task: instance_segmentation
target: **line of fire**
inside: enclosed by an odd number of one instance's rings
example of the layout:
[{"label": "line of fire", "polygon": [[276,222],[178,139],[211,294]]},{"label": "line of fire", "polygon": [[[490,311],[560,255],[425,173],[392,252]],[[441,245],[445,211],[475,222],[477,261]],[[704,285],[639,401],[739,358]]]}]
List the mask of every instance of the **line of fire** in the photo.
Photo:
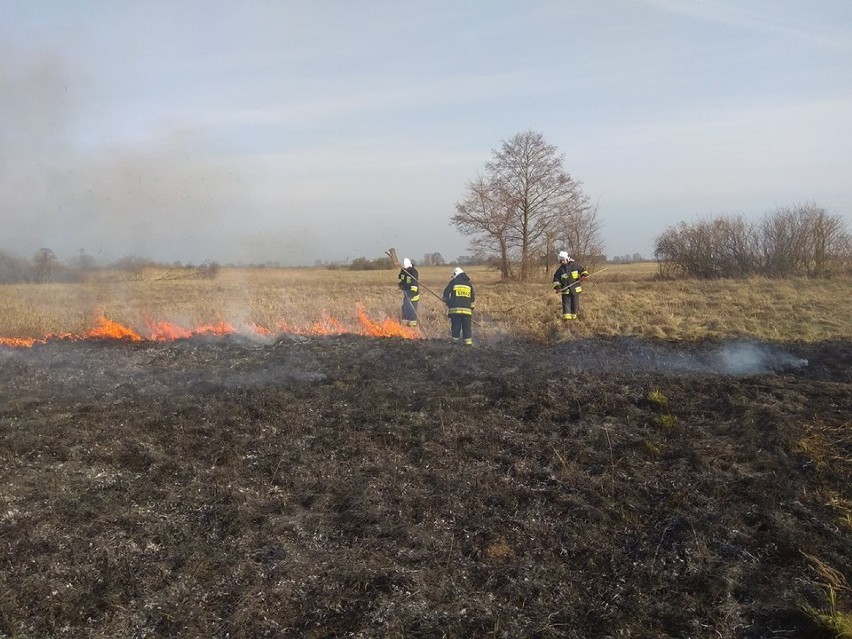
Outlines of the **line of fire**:
[{"label": "line of fire", "polygon": [[101,314],[97,319],[93,328],[81,334],[68,333],[50,334],[40,338],[0,337],[0,346],[24,348],[57,340],[117,340],[135,342],[151,341],[165,342],[204,336],[247,335],[265,337],[273,337],[277,334],[304,335],[332,335],[353,334],[377,337],[399,337],[407,339],[418,339],[422,337],[417,329],[402,325],[396,319],[375,320],[368,317],[366,310],[360,303],[357,307],[357,326],[347,328],[341,321],[325,313],[320,319],[306,326],[296,326],[280,320],[275,328],[251,324],[239,328],[222,321],[189,329],[168,321],[145,320],[147,331],[144,335]]}]

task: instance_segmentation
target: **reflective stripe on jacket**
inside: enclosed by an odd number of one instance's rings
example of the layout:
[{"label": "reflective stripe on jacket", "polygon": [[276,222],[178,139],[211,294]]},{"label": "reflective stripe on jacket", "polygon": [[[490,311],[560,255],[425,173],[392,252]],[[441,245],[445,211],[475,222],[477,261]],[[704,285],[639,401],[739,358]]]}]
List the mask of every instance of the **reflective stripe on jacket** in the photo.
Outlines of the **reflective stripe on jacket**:
[{"label": "reflective stripe on jacket", "polygon": [[580,278],[588,275],[586,269],[575,262],[570,262],[566,264],[561,264],[554,274],[553,279],[553,288],[559,291],[564,295],[568,295],[582,292],[582,288],[579,284]]},{"label": "reflective stripe on jacket", "polygon": [[469,278],[466,273],[461,273],[452,279],[444,290],[443,295],[443,300],[448,305],[448,314],[455,314],[472,315],[472,311],[475,306],[475,294]]},{"label": "reflective stripe on jacket", "polygon": [[419,273],[413,266],[407,269],[401,269],[398,276],[398,284],[401,290],[402,290],[410,297],[411,301],[419,301],[419,288],[418,281]]}]

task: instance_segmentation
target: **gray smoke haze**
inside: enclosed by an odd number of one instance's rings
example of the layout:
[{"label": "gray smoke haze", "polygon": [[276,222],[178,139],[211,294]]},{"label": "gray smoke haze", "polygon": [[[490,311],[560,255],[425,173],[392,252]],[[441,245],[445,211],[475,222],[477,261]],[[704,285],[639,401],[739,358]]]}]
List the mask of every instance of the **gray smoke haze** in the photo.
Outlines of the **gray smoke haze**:
[{"label": "gray smoke haze", "polygon": [[[359,169],[364,177],[330,185],[322,154],[310,154],[288,146],[276,151],[248,151],[240,129],[194,121],[192,113],[164,113],[159,117],[120,112],[113,90],[124,89],[90,77],[85,57],[0,46],[0,121],[0,249],[26,259],[42,246],[52,249],[62,261],[77,256],[82,249],[102,264],[130,255],[165,261],[201,262],[205,260],[250,263],[273,261],[288,265],[312,264],[316,259],[338,260],[379,255],[397,239],[396,230],[382,216],[388,201],[406,191],[385,178],[381,166],[371,170],[366,154]],[[371,182],[387,181],[380,197],[370,195]],[[65,42],[65,52],[74,48]]]},{"label": "gray smoke haze", "polygon": [[128,254],[149,257],[180,255],[188,261],[215,258],[223,235],[238,243],[243,239],[235,221],[245,200],[239,173],[232,164],[210,157],[205,140],[181,129],[163,130],[138,141],[81,140],[74,137],[81,111],[93,100],[79,74],[71,74],[63,61],[46,53],[27,58],[4,51],[0,116],[5,124],[0,131],[0,195],[4,239],[14,238],[14,245],[6,248],[47,246],[63,257],[76,255],[81,248],[97,258],[111,260]]},{"label": "gray smoke haze", "polygon": [[705,344],[690,346],[686,344],[676,345],[651,342],[628,337],[611,340],[580,340],[555,347],[559,357],[574,371],[642,373],[677,375],[693,375],[716,374],[735,376],[770,374],[794,370],[808,365],[808,361],[788,353],[779,346],[743,340],[714,344]]}]

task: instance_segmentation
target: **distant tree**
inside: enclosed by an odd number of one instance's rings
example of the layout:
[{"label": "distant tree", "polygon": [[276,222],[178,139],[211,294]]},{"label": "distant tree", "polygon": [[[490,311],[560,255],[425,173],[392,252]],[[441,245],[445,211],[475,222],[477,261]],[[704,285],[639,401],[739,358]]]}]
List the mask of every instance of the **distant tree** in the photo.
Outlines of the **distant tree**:
[{"label": "distant tree", "polygon": [[52,281],[55,274],[59,267],[59,260],[53,251],[48,248],[42,248],[37,251],[33,257],[33,269],[35,276],[36,283],[48,283]]},{"label": "distant tree", "polygon": [[563,157],[557,153],[556,147],[546,142],[541,132],[527,131],[515,135],[498,150],[492,151],[492,160],[485,164],[485,174],[468,184],[465,198],[457,204],[452,223],[464,234],[472,237],[472,248],[487,251],[497,258],[502,278],[514,278],[513,264],[519,264],[518,278],[528,280],[534,265],[547,255],[555,241],[570,242],[576,245],[575,253],[586,249],[593,253],[600,253],[595,209],[591,208],[579,182],[575,181],[563,168]]},{"label": "distant tree", "polygon": [[[125,256],[112,263],[109,267],[119,270],[129,272],[135,276],[139,276],[145,268],[155,267],[157,264],[155,261],[137,256],[132,255]],[[189,263],[184,268],[194,268]]]},{"label": "distant tree", "polygon": [[396,266],[389,257],[382,257],[371,260],[363,257],[359,257],[352,261],[349,267],[349,270],[357,271],[372,270],[385,270],[395,268]]},{"label": "distant tree", "polygon": [[0,251],[0,283],[17,283],[30,281],[32,274],[32,268],[25,260],[2,251]]},{"label": "distant tree", "polygon": [[484,251],[479,250],[470,255],[466,255],[458,256],[453,262],[453,264],[470,266],[473,265],[486,265],[497,270],[499,270],[501,266],[499,259]]},{"label": "distant tree", "polygon": [[215,261],[205,261],[198,267],[197,272],[198,277],[202,279],[207,279],[211,280],[216,278],[221,269],[221,265]]},{"label": "distant tree", "polygon": [[72,267],[82,272],[90,271],[96,268],[96,259],[86,253],[85,249],[81,248],[78,256],[76,260],[72,265]]},{"label": "distant tree", "polygon": [[441,254],[442,253],[428,253],[423,256],[422,265],[427,266],[440,266],[445,264],[445,261]]}]

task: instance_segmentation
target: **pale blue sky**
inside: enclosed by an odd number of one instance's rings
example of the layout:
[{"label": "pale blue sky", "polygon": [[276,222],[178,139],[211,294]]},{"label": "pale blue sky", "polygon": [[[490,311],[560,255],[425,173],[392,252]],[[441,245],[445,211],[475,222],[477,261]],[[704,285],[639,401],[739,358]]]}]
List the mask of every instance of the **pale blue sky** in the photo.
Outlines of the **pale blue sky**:
[{"label": "pale blue sky", "polygon": [[852,221],[852,3],[847,0],[766,0],[426,1],[380,0],[244,1],[0,0],[0,249],[26,256],[46,245],[65,260],[83,249],[104,262],[129,254],[164,260],[311,264],[315,261],[380,256],[392,246],[417,261],[426,252],[440,252],[448,261],[467,252],[467,240],[449,224],[455,204],[503,141],[524,130],[539,131],[564,154],[565,167],[599,206],[607,255],[651,254],[654,239],[669,225],[703,216],[743,214],[756,219],[777,207],[812,201]]}]

